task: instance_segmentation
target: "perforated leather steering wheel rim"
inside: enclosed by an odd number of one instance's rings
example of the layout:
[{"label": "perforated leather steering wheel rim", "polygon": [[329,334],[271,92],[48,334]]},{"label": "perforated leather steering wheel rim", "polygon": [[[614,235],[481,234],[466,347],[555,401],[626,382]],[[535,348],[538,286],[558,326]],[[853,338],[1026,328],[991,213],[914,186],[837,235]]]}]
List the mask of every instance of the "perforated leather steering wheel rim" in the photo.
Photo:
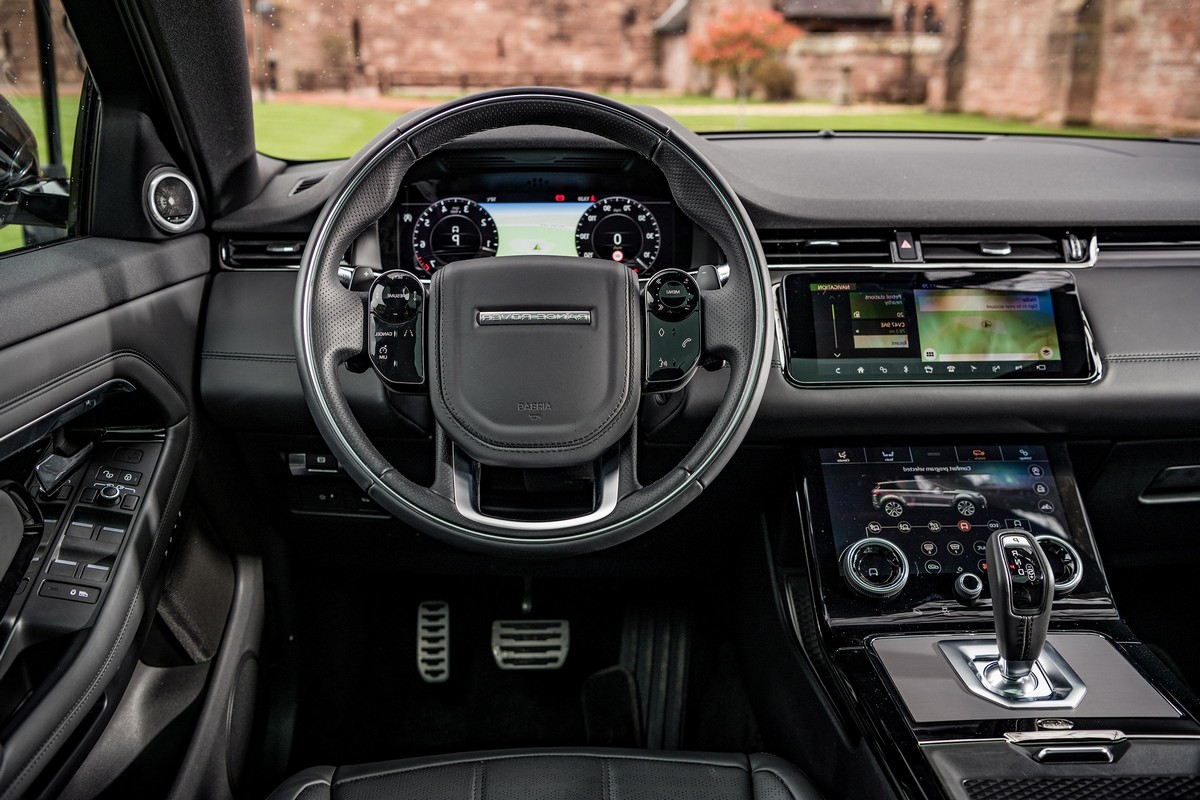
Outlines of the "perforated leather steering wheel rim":
[{"label": "perforated leather steering wheel rim", "polygon": [[[753,420],[769,375],[774,325],[771,285],[761,248],[748,215],[733,190],[688,139],[658,119],[608,99],[568,90],[532,88],[489,92],[453,101],[391,127],[355,156],[321,212],[305,250],[297,282],[294,312],[297,363],[302,388],[318,429],[348,474],[383,508],[420,531],[463,548],[502,555],[567,555],[597,550],[627,540],[663,522],[696,497],[731,458]],[[717,240],[731,268],[728,284],[702,293],[705,345],[709,355],[728,363],[729,388],[707,429],[680,464],[648,487],[636,485],[635,426],[620,457],[620,496],[610,512],[598,518],[535,524],[464,516],[455,496],[455,449],[439,429],[437,436],[435,482],[429,488],[408,480],[385,460],[356,422],[337,381],[340,364],[362,351],[366,309],[361,295],[346,290],[337,280],[337,266],[352,241],[390,207],[406,171],[420,158],[467,135],[518,125],[540,125],[595,133],[650,160],[662,170],[678,207]]]}]

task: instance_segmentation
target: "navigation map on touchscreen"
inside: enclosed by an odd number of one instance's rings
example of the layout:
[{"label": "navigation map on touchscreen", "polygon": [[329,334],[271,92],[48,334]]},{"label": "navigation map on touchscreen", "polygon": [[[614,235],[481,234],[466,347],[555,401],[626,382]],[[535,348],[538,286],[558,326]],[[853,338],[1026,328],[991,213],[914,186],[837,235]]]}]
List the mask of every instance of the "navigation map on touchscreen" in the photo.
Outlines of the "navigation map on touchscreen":
[{"label": "navigation map on touchscreen", "polygon": [[1030,292],[1006,292],[984,289],[916,289],[915,296],[922,362],[999,360],[1008,361],[1032,361],[1056,359],[1060,357],[1052,300],[1048,291]]}]

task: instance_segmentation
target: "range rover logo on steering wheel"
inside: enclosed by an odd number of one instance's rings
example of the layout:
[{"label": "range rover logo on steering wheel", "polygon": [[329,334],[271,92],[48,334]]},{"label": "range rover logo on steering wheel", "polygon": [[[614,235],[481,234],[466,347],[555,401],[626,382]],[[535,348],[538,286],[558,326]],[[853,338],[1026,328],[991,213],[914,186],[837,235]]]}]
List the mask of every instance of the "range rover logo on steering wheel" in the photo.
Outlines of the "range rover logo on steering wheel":
[{"label": "range rover logo on steering wheel", "polygon": [[579,310],[544,311],[522,310],[507,310],[503,311],[477,311],[478,325],[535,324],[591,324],[592,316],[590,311]]}]

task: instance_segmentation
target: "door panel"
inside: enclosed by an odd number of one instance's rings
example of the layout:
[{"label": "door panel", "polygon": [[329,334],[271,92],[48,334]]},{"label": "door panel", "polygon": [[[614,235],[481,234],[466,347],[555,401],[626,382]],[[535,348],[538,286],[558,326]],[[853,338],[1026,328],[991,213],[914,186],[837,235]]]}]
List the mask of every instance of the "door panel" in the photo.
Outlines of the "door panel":
[{"label": "door panel", "polygon": [[[132,673],[140,640],[154,615],[164,559],[196,455],[194,376],[198,328],[210,265],[207,238],[196,235],[156,245],[84,238],[0,259],[0,445],[13,443],[31,424],[117,378],[134,388],[91,412],[99,420],[77,434],[91,438],[94,449],[61,497],[51,498],[43,548],[0,626],[0,697],[20,695],[0,715],[0,798],[50,795],[99,734]],[[105,484],[101,469],[123,449],[145,453],[118,489],[119,502],[107,506],[93,491]],[[4,466],[11,474],[25,468],[49,446],[43,441],[12,457]],[[54,595],[61,591],[92,593],[94,604]],[[80,538],[65,536],[71,522],[86,534]],[[124,509],[128,494],[138,497]]]}]

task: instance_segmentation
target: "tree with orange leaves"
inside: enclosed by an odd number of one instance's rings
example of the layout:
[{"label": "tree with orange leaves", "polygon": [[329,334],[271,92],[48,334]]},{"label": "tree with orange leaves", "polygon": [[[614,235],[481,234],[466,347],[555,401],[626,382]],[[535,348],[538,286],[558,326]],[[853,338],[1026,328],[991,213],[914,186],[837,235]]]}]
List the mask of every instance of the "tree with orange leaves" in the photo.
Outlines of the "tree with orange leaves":
[{"label": "tree with orange leaves", "polygon": [[786,21],[781,13],[774,10],[736,6],[725,10],[706,26],[705,34],[692,42],[692,57],[695,62],[714,71],[727,73],[733,81],[739,104],[743,102],[750,92],[750,76],[757,66],[783,52],[791,42],[803,34],[800,29]]}]

